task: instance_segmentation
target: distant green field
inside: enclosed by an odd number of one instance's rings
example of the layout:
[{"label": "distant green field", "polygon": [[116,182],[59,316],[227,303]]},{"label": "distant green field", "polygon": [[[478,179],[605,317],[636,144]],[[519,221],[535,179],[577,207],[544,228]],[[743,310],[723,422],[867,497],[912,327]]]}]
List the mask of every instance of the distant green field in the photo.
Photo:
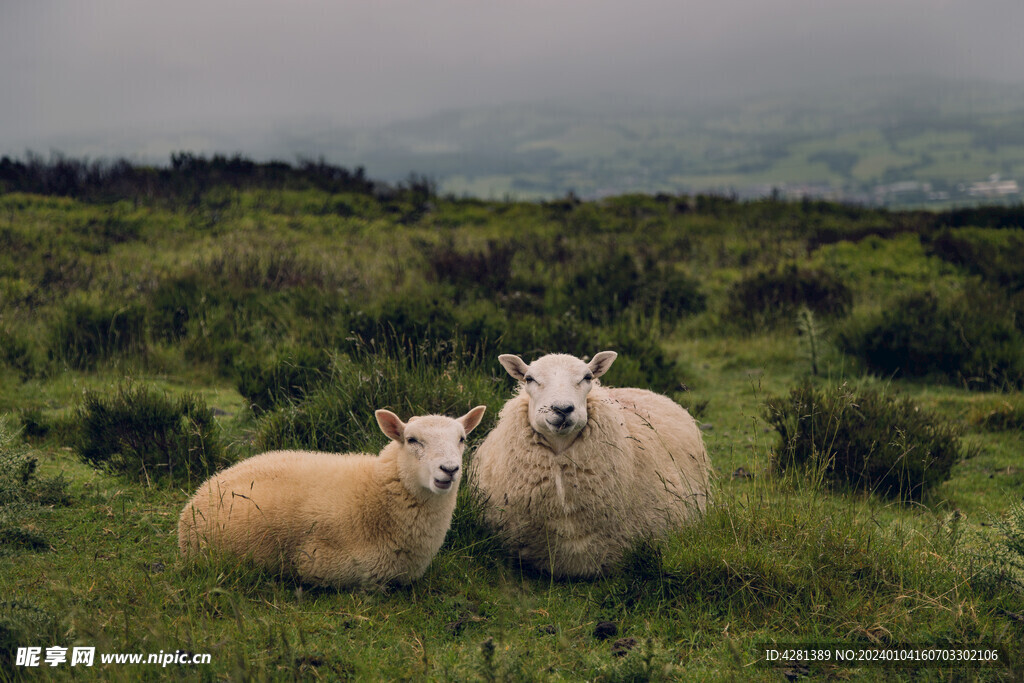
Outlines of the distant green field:
[{"label": "distant green field", "polygon": [[[715,197],[627,195],[596,201],[521,202],[448,199],[421,187],[314,186],[315,179],[245,180],[258,173],[239,163],[203,185],[199,173],[166,174],[137,194],[75,199],[16,192],[0,194],[0,489],[0,679],[34,678],[42,673],[13,663],[17,647],[88,646],[106,653],[209,652],[208,665],[95,665],[90,674],[111,679],[516,680],[775,680],[798,677],[869,680],[1015,680],[1024,673],[1024,579],[1021,436],[1024,428],[1024,227],[1019,209],[933,214],[860,209],[815,202],[736,202]],[[490,410],[470,442],[468,460],[515,388],[497,363],[497,354],[594,353],[607,347],[620,352],[606,384],[651,387],[688,407],[699,420],[715,471],[712,506],[703,520],[638,548],[613,573],[594,581],[556,580],[526,571],[504,555],[475,512],[467,481],[448,539],[426,575],[410,588],[365,593],[317,589],[223,557],[188,563],[177,557],[176,516],[205,473],[147,484],[137,470],[95,469],[82,462],[86,396],[112,397],[127,382],[171,398],[192,394],[213,411],[218,451],[231,462],[274,445],[376,451],[384,444],[371,413],[382,406],[401,413],[458,412],[483,402]],[[783,445],[769,423],[766,401],[804,383],[823,390],[873,390],[900,396],[960,432],[958,458],[946,479],[914,501],[827,485],[810,470],[776,470]],[[901,644],[999,651],[997,662],[909,666],[789,662],[773,668],[762,662],[767,644],[829,643],[851,648]],[[841,137],[843,146],[861,151],[854,175],[883,172],[880,140],[868,132]],[[468,174],[456,181],[473,194],[514,194],[515,174],[486,179]],[[565,154],[609,141],[606,128],[559,136]],[[772,168],[817,169],[806,159],[825,147],[804,140],[795,161],[775,160]],[[55,679],[78,678],[80,668],[43,667]],[[597,623],[614,622],[617,634],[603,640]],[[883,364],[902,352],[908,361],[891,372]],[[19,469],[20,457],[39,461],[35,473]],[[907,436],[881,424],[887,442]]]}]

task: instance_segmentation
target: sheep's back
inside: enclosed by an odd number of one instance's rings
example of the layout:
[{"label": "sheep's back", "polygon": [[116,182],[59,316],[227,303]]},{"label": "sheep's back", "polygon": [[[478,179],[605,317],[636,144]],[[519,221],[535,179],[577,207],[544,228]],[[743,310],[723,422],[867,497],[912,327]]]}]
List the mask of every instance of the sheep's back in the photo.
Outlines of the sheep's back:
[{"label": "sheep's back", "polygon": [[179,520],[179,547],[185,554],[205,545],[235,555],[252,557],[255,561],[277,567],[287,564],[299,543],[312,534],[334,534],[341,527],[350,527],[357,523],[351,516],[360,510],[362,494],[377,457],[364,454],[335,454],[299,451],[273,451],[249,458],[213,476],[202,485],[184,509]]},{"label": "sheep's back", "polygon": [[705,510],[710,464],[700,429],[693,417],[675,401],[663,395],[637,388],[616,388],[607,390],[610,397],[618,403],[630,434],[636,470],[636,492],[648,517],[656,527],[674,524],[684,520],[693,512]]}]

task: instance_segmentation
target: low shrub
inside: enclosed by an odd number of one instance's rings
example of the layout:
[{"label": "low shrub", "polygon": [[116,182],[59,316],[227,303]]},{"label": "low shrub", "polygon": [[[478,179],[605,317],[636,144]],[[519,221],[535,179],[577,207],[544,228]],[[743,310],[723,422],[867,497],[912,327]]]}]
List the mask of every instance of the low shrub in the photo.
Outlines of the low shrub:
[{"label": "low shrub", "polygon": [[25,380],[33,376],[36,370],[36,362],[32,344],[23,336],[7,329],[0,329],[0,364],[9,367],[18,372],[21,378]]},{"label": "low shrub", "polygon": [[61,476],[41,479],[37,474],[38,459],[30,455],[29,450],[20,440],[18,431],[12,427],[6,419],[0,419],[0,556],[11,554],[19,550],[40,550],[48,548],[49,544],[44,534],[26,524],[33,508],[41,504],[68,504],[67,481]]},{"label": "low shrub", "polygon": [[74,221],[69,226],[72,233],[78,237],[81,247],[95,254],[104,254],[110,251],[113,245],[121,244],[139,239],[143,222],[137,219],[124,217],[113,212],[99,217],[90,217],[85,220]]},{"label": "low shrub", "polygon": [[[406,420],[413,415],[429,414],[462,415],[476,405],[487,404],[488,412],[484,420],[493,419],[507,396],[493,374],[455,364],[440,365],[409,356],[397,357],[381,353],[350,358],[339,356],[332,365],[329,378],[298,401],[284,405],[261,416],[256,426],[255,441],[258,449],[302,448],[336,452],[359,451],[377,452],[387,439],[381,433],[374,417],[376,409],[387,408]],[[481,428],[472,434],[471,441],[488,430]]]},{"label": "low shrub", "polygon": [[145,387],[124,384],[111,394],[103,395],[92,391],[86,392],[77,412],[79,427],[76,449],[81,459],[92,466],[145,483],[192,484],[204,479],[225,464],[226,460],[213,414],[200,397],[188,394],[176,399]]},{"label": "low shrub", "polygon": [[46,647],[67,645],[68,635],[66,628],[62,628],[59,620],[51,613],[22,598],[11,597],[0,601],[0,670],[7,672],[3,678],[10,680],[20,680],[19,670],[24,671],[23,667],[17,666],[16,655],[18,648],[32,645]]},{"label": "low shrub", "polygon": [[[219,301],[206,303],[189,317],[186,334],[181,344],[186,360],[212,364],[225,377],[236,378],[238,360],[260,353],[271,353],[274,348],[283,344],[294,335],[307,331],[312,325],[296,315],[293,302],[286,293],[272,292],[235,297],[223,296]],[[316,320],[323,327],[326,321]]]},{"label": "low shrub", "polygon": [[73,300],[62,307],[51,330],[49,348],[49,356],[51,360],[62,362],[75,369],[91,369],[99,362],[121,353],[137,353],[146,351],[146,316],[144,307],[136,304],[94,303],[83,300]]},{"label": "low shrub", "polygon": [[913,401],[869,389],[853,389],[846,385],[819,389],[807,381],[790,390],[789,395],[766,400],[766,419],[780,436],[774,458],[774,467],[781,472],[796,467],[809,468],[838,488],[871,491],[887,497],[918,499],[949,478],[953,465],[961,458],[960,429],[948,421],[919,408]]},{"label": "low shrub", "polygon": [[989,407],[972,415],[970,421],[975,425],[987,431],[1010,431],[1017,430],[1024,431],[1024,405],[1014,405],[1004,401],[998,405]]},{"label": "low shrub", "polygon": [[960,266],[1000,287],[1015,291],[1024,290],[1024,270],[1020,265],[1024,259],[1024,230],[1005,228],[984,229],[945,229],[928,239],[928,249],[930,253],[950,263]]},{"label": "low shrub", "polygon": [[1001,583],[1008,583],[1020,590],[1024,590],[1024,504],[1016,503],[1011,506],[1004,516],[994,520],[993,524],[998,534],[996,538],[987,541],[989,552],[985,560],[993,560],[988,571],[990,575]]},{"label": "low shrub", "polygon": [[442,365],[455,364],[461,367],[482,367],[488,373],[498,368],[497,355],[504,353],[514,353],[528,360],[550,353],[566,353],[588,357],[601,350],[610,349],[621,353],[609,379],[617,385],[642,387],[665,392],[680,389],[689,373],[665,352],[658,340],[660,335],[658,321],[633,310],[615,317],[604,325],[595,325],[580,317],[575,307],[558,315],[511,314],[488,302],[480,301],[454,306],[432,294],[387,301],[372,309],[354,315],[349,322],[350,335],[344,348],[350,356],[380,355]]},{"label": "low shrub", "polygon": [[597,346],[585,352],[580,348],[578,355],[592,356],[596,352],[608,349],[616,351],[619,355],[605,379],[609,385],[639,387],[665,394],[684,390],[693,384],[695,375],[693,370],[668,354],[660,343],[657,326],[649,320],[623,318],[611,325],[594,329],[589,337],[591,346]]},{"label": "low shrub", "polygon": [[431,281],[449,283],[455,286],[458,292],[476,292],[488,297],[507,292],[512,282],[512,262],[515,254],[521,247],[514,241],[488,241],[484,249],[476,251],[460,251],[455,248],[453,241],[449,239],[441,244],[425,248],[428,268],[427,275]]},{"label": "low shrub", "polygon": [[1014,325],[1009,303],[1001,293],[979,287],[972,287],[960,293],[942,295],[933,291],[917,292],[901,297],[872,319],[853,323],[840,332],[838,340],[843,350],[864,360],[870,370],[886,375],[916,377],[940,375],[973,389],[1007,390],[1024,386],[1024,334]]},{"label": "low shrub", "polygon": [[376,305],[354,313],[348,321],[350,350],[369,349],[373,352],[395,355],[406,351],[408,347],[439,341],[451,341],[457,334],[458,323],[455,316],[455,308],[450,301],[433,292],[386,299]]},{"label": "low shrub", "polygon": [[239,378],[237,384],[238,391],[248,402],[254,413],[259,414],[278,406],[300,399],[328,376],[330,357],[325,350],[301,346],[292,346],[279,351],[268,363],[262,363],[251,357],[239,361],[237,365]]},{"label": "low shrub", "polygon": [[322,264],[297,256],[292,245],[286,243],[261,245],[260,249],[248,245],[226,249],[223,253],[214,256],[200,266],[205,276],[231,291],[236,295],[249,290],[274,291],[298,287],[309,287],[324,289],[339,284],[335,276]]},{"label": "low shrub", "polygon": [[188,274],[177,277],[161,280],[149,295],[149,320],[154,337],[171,342],[179,340],[188,334],[188,322],[197,315],[203,296],[199,280],[195,274]]},{"label": "low shrub", "polygon": [[841,317],[849,311],[853,300],[852,291],[835,275],[826,271],[800,268],[792,264],[785,267],[749,275],[738,282],[729,290],[727,309],[731,318],[742,326],[750,328],[792,323],[801,307],[805,307],[820,316]]},{"label": "low shrub", "polygon": [[456,306],[435,292],[387,300],[374,307],[352,314],[348,321],[348,335],[340,346],[351,356],[382,355],[423,363],[473,365],[483,362],[489,363],[507,348],[506,341],[510,329],[521,316],[509,316],[491,302],[479,300]]},{"label": "low shrub", "polygon": [[672,322],[686,315],[700,312],[706,309],[706,296],[695,279],[667,264],[648,261],[640,265],[630,253],[620,252],[582,270],[569,280],[564,291],[565,299],[564,306],[575,308],[583,319],[593,324],[607,324],[628,310],[650,317],[656,316],[667,322]]}]

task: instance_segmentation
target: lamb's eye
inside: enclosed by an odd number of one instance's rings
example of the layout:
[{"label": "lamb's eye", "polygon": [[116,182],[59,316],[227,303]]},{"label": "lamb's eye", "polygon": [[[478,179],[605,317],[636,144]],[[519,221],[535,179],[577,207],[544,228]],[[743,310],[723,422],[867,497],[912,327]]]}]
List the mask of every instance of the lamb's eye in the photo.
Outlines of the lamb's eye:
[{"label": "lamb's eye", "polygon": [[527,375],[525,378],[525,382],[528,383],[534,383],[537,381],[531,376]]},{"label": "lamb's eye", "polygon": [[579,382],[581,383],[585,382],[590,381],[593,379],[593,375],[589,373]]},{"label": "lamb's eye", "polygon": [[459,443],[465,443],[466,439],[465,436],[461,436],[463,437],[460,437]]},{"label": "lamb's eye", "polygon": [[412,437],[408,437],[406,440],[407,444],[411,445],[415,445],[419,444],[419,442],[416,438]]}]

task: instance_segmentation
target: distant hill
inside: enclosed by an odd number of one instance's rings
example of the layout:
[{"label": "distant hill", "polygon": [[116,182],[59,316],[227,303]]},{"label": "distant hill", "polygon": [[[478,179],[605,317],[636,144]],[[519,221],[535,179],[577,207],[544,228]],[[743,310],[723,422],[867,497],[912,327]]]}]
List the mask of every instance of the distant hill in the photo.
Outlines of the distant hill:
[{"label": "distant hill", "polygon": [[899,207],[1022,202],[1019,183],[1024,184],[1024,85],[897,77],[792,91],[765,93],[731,101],[706,101],[697,96],[670,94],[657,104],[620,97],[594,98],[588,101],[524,103],[445,111],[418,118],[357,127],[331,125],[328,111],[321,122],[301,121],[281,122],[268,129],[178,131],[161,134],[115,131],[74,139],[47,141],[50,148],[79,158],[125,157],[141,163],[164,163],[171,152],[238,154],[257,159],[319,159],[346,167],[365,167],[368,176],[396,184],[415,174],[431,178],[442,192],[489,198],[540,198],[574,193],[585,198],[633,192],[722,193],[744,198],[778,194],[787,198],[811,197]]},{"label": "distant hill", "polygon": [[752,197],[778,191],[787,196],[809,196],[886,204],[951,203],[975,199],[1021,201],[1008,184],[971,193],[972,185],[997,174],[1004,180],[1024,180],[1024,86],[904,78],[878,82],[858,82],[822,89],[762,95],[714,106],[684,101],[643,108],[620,101],[597,101],[581,104],[539,103],[456,110],[372,128],[325,130],[294,135],[291,148],[315,150],[329,159],[363,164],[373,176],[396,180],[413,171],[433,177],[443,191],[487,197],[562,195],[570,191],[586,197],[633,192],[685,192],[716,191]]}]

